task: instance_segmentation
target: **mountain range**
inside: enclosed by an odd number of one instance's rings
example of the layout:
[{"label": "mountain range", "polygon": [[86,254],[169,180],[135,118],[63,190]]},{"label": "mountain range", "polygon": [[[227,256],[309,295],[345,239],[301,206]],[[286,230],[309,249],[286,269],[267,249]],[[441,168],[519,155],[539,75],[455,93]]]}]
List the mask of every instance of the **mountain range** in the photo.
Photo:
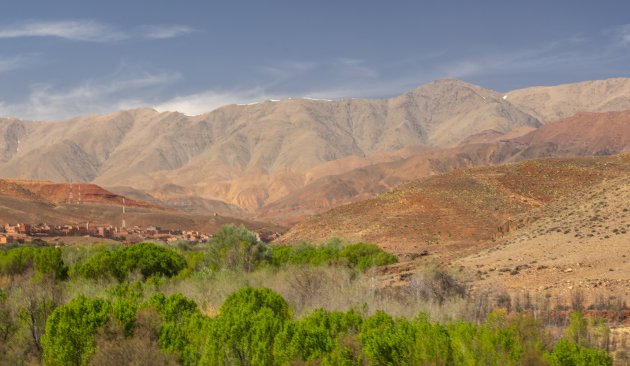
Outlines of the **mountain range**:
[{"label": "mountain range", "polygon": [[215,213],[290,223],[300,221],[305,216],[347,203],[369,198],[408,181],[458,168],[518,161],[531,158],[553,156],[607,155],[628,151],[628,112],[617,112],[630,109],[630,79],[619,78],[546,87],[536,87],[500,93],[458,80],[438,80],[396,97],[381,99],[344,99],[340,100],[290,99],[241,105],[228,105],[205,114],[190,117],[176,112],[160,112],[150,109],[121,111],[107,115],[85,116],[63,121],[26,121],[10,118],[0,119],[0,176],[5,178],[44,179],[61,182],[89,182],[105,187],[112,192],[166,207],[197,213]]}]

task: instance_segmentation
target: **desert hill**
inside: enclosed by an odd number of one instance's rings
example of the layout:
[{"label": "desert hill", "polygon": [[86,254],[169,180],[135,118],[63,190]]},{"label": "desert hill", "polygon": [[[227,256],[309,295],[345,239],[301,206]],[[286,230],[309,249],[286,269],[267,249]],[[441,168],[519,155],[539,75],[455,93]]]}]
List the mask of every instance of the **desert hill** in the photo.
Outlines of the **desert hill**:
[{"label": "desert hill", "polygon": [[325,240],[334,236],[348,239],[375,242],[390,250],[401,253],[416,253],[427,250],[441,257],[476,249],[496,237],[498,228],[513,218],[521,217],[533,210],[610,179],[626,177],[630,174],[630,155],[625,154],[611,157],[590,158],[558,158],[531,160],[519,163],[457,170],[424,178],[368,200],[341,206],[313,217],[294,226],[281,238],[280,242],[292,242],[302,240]]}]

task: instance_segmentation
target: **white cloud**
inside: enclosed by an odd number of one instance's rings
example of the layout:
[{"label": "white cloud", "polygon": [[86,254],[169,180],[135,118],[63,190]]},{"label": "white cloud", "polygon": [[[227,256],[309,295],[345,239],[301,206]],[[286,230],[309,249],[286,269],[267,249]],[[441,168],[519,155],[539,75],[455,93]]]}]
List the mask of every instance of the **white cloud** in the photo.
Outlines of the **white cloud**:
[{"label": "white cloud", "polygon": [[56,37],[70,40],[94,42],[114,42],[132,38],[155,39],[163,39],[176,37],[193,31],[191,27],[181,25],[143,26],[132,28],[124,28],[91,20],[69,20],[67,21],[32,21],[21,23],[16,23],[9,25],[0,26],[0,38],[45,37]]},{"label": "white cloud", "polygon": [[155,74],[145,73],[145,74],[123,77],[115,77],[110,80],[102,81],[87,81],[82,84],[66,90],[61,91],[55,90],[51,85],[36,85],[26,100],[16,103],[10,103],[0,100],[0,116],[13,116],[26,119],[41,120],[62,119],[85,114],[106,113],[122,109],[138,108],[149,104],[145,101],[161,87],[172,83],[180,79],[181,75],[177,73],[159,73]]},{"label": "white cloud", "polygon": [[246,104],[271,99],[279,99],[286,96],[274,95],[266,93],[264,89],[259,87],[248,90],[222,91],[215,91],[211,90],[184,96],[179,96],[158,104],[153,107],[159,111],[177,111],[189,115],[199,115],[229,104]]}]

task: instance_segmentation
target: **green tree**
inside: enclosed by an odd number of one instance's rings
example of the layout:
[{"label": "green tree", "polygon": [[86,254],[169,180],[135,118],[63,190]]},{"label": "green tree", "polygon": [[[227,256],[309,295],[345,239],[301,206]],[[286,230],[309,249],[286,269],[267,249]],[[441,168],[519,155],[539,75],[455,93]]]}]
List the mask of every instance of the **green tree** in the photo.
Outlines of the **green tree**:
[{"label": "green tree", "polygon": [[95,336],[98,330],[109,319],[111,303],[102,299],[89,299],[83,296],[79,296],[68,303],[57,308],[48,319],[46,326],[46,331],[42,343],[45,364],[50,366],[63,365],[87,365],[90,356],[96,351]]},{"label": "green tree", "polygon": [[284,328],[284,324],[290,317],[288,306],[284,299],[269,289],[244,288],[230,295],[221,308],[219,315],[214,322],[209,336],[205,356],[202,360],[202,364],[215,365],[235,365],[274,365],[273,348],[275,336]]},{"label": "green tree", "polygon": [[592,348],[583,347],[576,343],[568,339],[562,339],[557,343],[552,352],[545,355],[545,358],[550,366],[610,366],[613,364],[611,356],[604,351]]},{"label": "green tree", "polygon": [[345,313],[339,312],[329,312],[322,309],[318,309],[308,316],[298,321],[286,323],[284,329],[275,337],[274,352],[275,361],[281,365],[288,365],[298,361],[310,361],[343,357],[347,356],[347,352],[342,350],[340,344],[340,338],[350,334],[357,334],[363,318],[353,309]]},{"label": "green tree", "polygon": [[213,238],[209,245],[208,256],[208,261],[213,269],[219,269],[224,268],[232,270],[242,270],[248,272],[253,271],[260,262],[266,260],[270,254],[266,244],[258,240],[255,234],[246,229],[243,225],[239,226],[228,224],[221,227],[213,236]]},{"label": "green tree", "polygon": [[119,248],[109,251],[101,251],[89,258],[75,270],[76,272],[86,278],[92,278],[113,277],[123,282],[132,272],[137,271],[146,279],[150,277],[159,275],[168,277],[172,277],[186,267],[186,261],[184,257],[172,250],[168,248],[149,243],[142,243],[123,248]]}]

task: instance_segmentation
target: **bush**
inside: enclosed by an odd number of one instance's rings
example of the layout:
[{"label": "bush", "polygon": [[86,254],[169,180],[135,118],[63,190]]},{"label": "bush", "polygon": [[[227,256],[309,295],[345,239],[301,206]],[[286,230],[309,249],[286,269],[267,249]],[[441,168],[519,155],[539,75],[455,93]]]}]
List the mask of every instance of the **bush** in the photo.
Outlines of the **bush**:
[{"label": "bush", "polygon": [[307,243],[300,243],[293,246],[285,246],[273,247],[270,263],[276,266],[280,266],[284,264],[303,265],[311,265],[315,266],[325,264],[344,264],[351,268],[355,268],[362,271],[372,267],[396,263],[398,259],[393,255],[386,252],[376,245],[372,244],[359,243],[348,245],[344,247],[337,241],[331,241],[331,242],[317,246]]},{"label": "bush", "polygon": [[283,330],[285,324],[290,318],[288,306],[284,299],[269,289],[244,288],[232,294],[227,298],[211,328],[211,333],[207,338],[208,343],[205,356],[201,363],[213,365],[236,364],[259,365],[263,366],[274,364],[273,350],[274,340],[277,334]]},{"label": "bush", "polygon": [[613,365],[611,356],[607,354],[604,350],[600,350],[591,348],[583,347],[576,343],[568,339],[562,339],[557,343],[552,352],[545,355],[545,358],[550,366],[609,366]]},{"label": "bush", "polygon": [[65,305],[59,307],[52,313],[47,322],[45,335],[42,341],[43,353],[45,364],[50,366],[61,365],[87,365],[90,356],[96,351],[95,336],[98,330],[109,318],[111,304],[107,300],[97,299],[90,299],[80,296]]},{"label": "bush", "polygon": [[65,265],[62,259],[62,253],[59,248],[51,247],[37,248],[29,247],[11,249],[4,251],[0,251],[0,274],[15,275],[22,274],[31,269],[35,270],[36,274],[40,276],[48,276],[62,280],[67,279],[68,269]]},{"label": "bush", "polygon": [[221,269],[240,270],[248,272],[252,271],[257,267],[259,263],[268,259],[269,253],[267,245],[257,239],[256,235],[248,230],[242,225],[238,227],[232,224],[224,225],[213,235],[213,239],[209,244],[208,257],[208,261],[213,270]]},{"label": "bush", "polygon": [[197,365],[203,355],[206,341],[210,331],[211,320],[204,316],[198,311],[197,306],[194,302],[180,294],[176,294],[166,297],[162,294],[157,294],[150,299],[149,305],[155,308],[163,320],[158,332],[158,343],[163,350],[174,353],[178,356],[180,362],[185,365]]},{"label": "bush", "polygon": [[276,362],[282,365],[292,364],[297,361],[305,362],[333,358],[344,357],[345,351],[341,350],[340,343],[340,338],[345,335],[358,333],[362,320],[361,315],[352,310],[345,313],[339,312],[329,312],[319,309],[304,319],[286,324],[284,329],[277,335],[273,351]]},{"label": "bush", "polygon": [[144,243],[116,249],[109,251],[101,251],[89,258],[82,264],[77,267],[76,272],[82,276],[88,278],[92,278],[113,277],[120,281],[124,281],[132,272],[137,271],[146,279],[153,276],[160,275],[169,277],[173,276],[186,267],[186,261],[184,257],[168,248],[148,243]]},{"label": "bush", "polygon": [[375,244],[357,243],[345,247],[339,254],[341,258],[346,259],[350,267],[360,270],[364,270],[371,267],[380,266],[395,263],[397,262],[397,258],[392,254],[386,252],[376,245]]}]

